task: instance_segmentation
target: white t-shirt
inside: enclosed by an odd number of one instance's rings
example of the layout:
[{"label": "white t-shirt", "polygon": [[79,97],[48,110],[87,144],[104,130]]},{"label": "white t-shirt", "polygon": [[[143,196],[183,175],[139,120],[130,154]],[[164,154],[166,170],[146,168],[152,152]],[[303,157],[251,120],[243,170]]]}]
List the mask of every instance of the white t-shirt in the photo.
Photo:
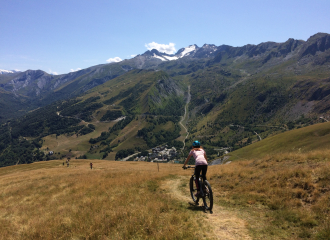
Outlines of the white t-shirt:
[{"label": "white t-shirt", "polygon": [[196,150],[198,149],[192,149],[189,154],[189,156],[193,156],[195,159],[195,163],[196,167],[198,165],[208,165],[206,160],[204,156],[205,152],[204,150],[200,148],[200,149]]}]

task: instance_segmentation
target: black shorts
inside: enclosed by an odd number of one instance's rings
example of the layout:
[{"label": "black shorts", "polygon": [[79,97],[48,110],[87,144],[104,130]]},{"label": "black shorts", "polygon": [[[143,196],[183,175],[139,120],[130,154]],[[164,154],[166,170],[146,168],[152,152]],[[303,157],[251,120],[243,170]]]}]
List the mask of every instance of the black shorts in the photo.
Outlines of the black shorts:
[{"label": "black shorts", "polygon": [[196,179],[198,179],[200,175],[201,171],[202,173],[203,179],[206,180],[206,176],[207,170],[208,165],[198,165],[196,166],[195,167],[195,173]]}]

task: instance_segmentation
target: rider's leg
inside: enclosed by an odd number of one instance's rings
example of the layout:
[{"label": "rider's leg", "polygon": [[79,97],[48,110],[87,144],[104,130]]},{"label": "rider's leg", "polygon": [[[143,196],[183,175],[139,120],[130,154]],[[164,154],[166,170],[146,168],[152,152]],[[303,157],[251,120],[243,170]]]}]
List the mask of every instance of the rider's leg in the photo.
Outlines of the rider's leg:
[{"label": "rider's leg", "polygon": [[196,167],[195,165],[195,175],[196,177],[195,182],[197,190],[197,194],[201,193],[200,192],[199,180],[201,169],[201,165],[197,165]]},{"label": "rider's leg", "polygon": [[206,179],[207,167],[209,166],[205,165],[201,165],[201,168],[203,181],[207,180]]}]

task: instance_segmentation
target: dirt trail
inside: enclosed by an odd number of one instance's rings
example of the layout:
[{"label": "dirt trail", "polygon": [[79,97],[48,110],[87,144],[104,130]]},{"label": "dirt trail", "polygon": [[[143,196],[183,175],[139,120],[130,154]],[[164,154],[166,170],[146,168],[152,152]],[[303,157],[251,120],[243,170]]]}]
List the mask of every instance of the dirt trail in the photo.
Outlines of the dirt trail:
[{"label": "dirt trail", "polygon": [[[208,213],[204,213],[204,211],[200,211],[201,216],[203,217],[203,221],[205,221],[211,226],[212,230],[209,234],[208,239],[236,240],[239,239],[252,239],[248,234],[246,227],[246,223],[241,219],[237,217],[235,212],[227,210],[221,207],[214,204],[213,209],[213,214]],[[193,203],[190,197],[190,193],[188,187],[184,188],[186,189],[185,193],[182,193],[179,187],[183,182],[189,183],[189,177],[184,176],[177,179],[171,179],[167,180],[163,183],[162,188],[171,194],[175,198],[181,201]]]}]

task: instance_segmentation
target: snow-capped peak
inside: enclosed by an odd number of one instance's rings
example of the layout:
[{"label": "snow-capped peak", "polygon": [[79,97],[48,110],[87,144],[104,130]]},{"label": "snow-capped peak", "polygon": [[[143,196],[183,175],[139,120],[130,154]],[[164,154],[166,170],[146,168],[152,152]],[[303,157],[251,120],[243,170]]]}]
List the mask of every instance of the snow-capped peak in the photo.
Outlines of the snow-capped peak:
[{"label": "snow-capped peak", "polygon": [[9,74],[19,72],[21,71],[15,70],[4,70],[0,69],[0,74]]},{"label": "snow-capped peak", "polygon": [[176,56],[170,56],[166,54],[157,55],[156,53],[153,53],[153,57],[156,58],[157,58],[163,61],[169,61],[176,60],[179,58]]},{"label": "snow-capped peak", "polygon": [[163,61],[169,61],[176,60],[183,57],[190,55],[192,53],[197,51],[198,47],[195,45],[191,45],[185,48],[181,48],[175,55],[171,55],[164,53],[159,52],[155,50],[156,49],[151,50],[152,55],[153,53],[152,57],[157,58]]},{"label": "snow-capped peak", "polygon": [[196,50],[196,45],[191,45],[185,48],[184,49],[180,54],[180,58],[181,58],[190,53],[191,52]]},{"label": "snow-capped peak", "polygon": [[164,58],[155,54],[156,53],[153,53],[153,57],[156,58],[157,58],[163,61],[164,61],[168,60]]}]

